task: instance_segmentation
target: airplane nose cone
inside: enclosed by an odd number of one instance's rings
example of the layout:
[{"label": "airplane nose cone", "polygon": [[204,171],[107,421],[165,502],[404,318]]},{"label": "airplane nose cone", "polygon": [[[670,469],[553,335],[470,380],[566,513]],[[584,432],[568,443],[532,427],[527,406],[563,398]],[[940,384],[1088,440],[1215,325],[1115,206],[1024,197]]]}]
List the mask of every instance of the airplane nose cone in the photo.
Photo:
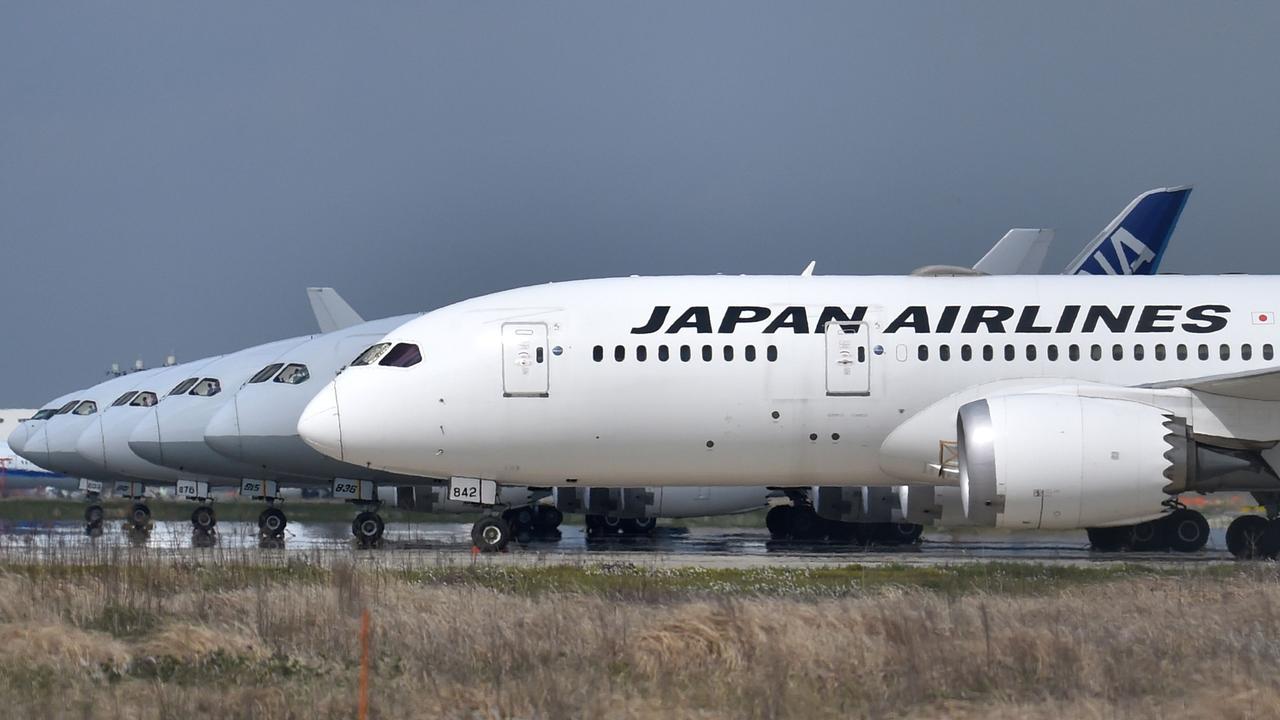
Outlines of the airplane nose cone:
[{"label": "airplane nose cone", "polygon": [[105,468],[106,464],[103,433],[101,417],[95,417],[91,423],[78,438],[75,449],[77,454],[92,464]]},{"label": "airplane nose cone", "polygon": [[339,460],[343,460],[342,437],[336,389],[335,383],[330,383],[306,406],[300,416],[297,428],[302,440],[319,452]]},{"label": "airplane nose cone", "polygon": [[206,444],[215,451],[236,460],[243,460],[243,454],[240,439],[238,404],[234,401],[226,404],[216,412],[209,422],[205,429],[204,438]]},{"label": "airplane nose cone", "polygon": [[18,455],[35,464],[44,467],[48,465],[49,461],[47,434],[47,422],[45,424],[29,432],[21,450],[11,444],[10,446]]},{"label": "airplane nose cone", "polygon": [[163,465],[163,456],[161,450],[160,431],[157,413],[153,409],[138,424],[129,437],[128,445],[135,454],[153,463]]},{"label": "airplane nose cone", "polygon": [[16,453],[20,454],[28,438],[30,429],[27,423],[22,423],[11,432],[8,439],[8,443],[11,449]]}]

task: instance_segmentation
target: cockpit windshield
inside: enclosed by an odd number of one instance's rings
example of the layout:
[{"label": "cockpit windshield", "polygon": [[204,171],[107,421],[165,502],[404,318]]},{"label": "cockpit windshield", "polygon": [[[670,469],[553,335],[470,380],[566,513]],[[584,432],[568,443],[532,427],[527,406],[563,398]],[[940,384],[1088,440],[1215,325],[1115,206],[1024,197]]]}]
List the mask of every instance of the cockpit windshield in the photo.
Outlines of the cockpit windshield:
[{"label": "cockpit windshield", "polygon": [[385,355],[379,363],[380,366],[402,367],[409,367],[417,364],[423,359],[417,345],[408,343],[398,343]]},{"label": "cockpit windshield", "polygon": [[219,380],[214,378],[203,378],[191,390],[189,394],[195,396],[209,397],[218,394],[221,388]]},{"label": "cockpit windshield", "polygon": [[279,363],[269,364],[257,373],[249,380],[249,384],[254,384],[267,381],[279,371],[283,364]]},{"label": "cockpit windshield", "polygon": [[55,408],[51,408],[49,409],[43,409],[38,411],[31,419],[34,420],[45,420],[55,415],[59,411]]},{"label": "cockpit windshield", "polygon": [[137,391],[128,391],[112,403],[111,407],[116,407],[125,405],[137,395]]},{"label": "cockpit windshield", "polygon": [[140,393],[129,403],[131,407],[152,407],[158,403],[158,399],[155,393],[146,391]]},{"label": "cockpit windshield", "polygon": [[91,415],[97,412],[97,406],[95,402],[86,400],[82,402],[74,409],[74,415],[85,416]]},{"label": "cockpit windshield", "polygon": [[62,415],[71,412],[75,408],[79,401],[72,401],[59,408],[55,415]]},{"label": "cockpit windshield", "polygon": [[380,343],[372,346],[360,354],[351,364],[353,366],[359,366],[375,364],[386,352],[391,347],[391,343]]},{"label": "cockpit windshield", "polygon": [[310,378],[309,370],[305,365],[299,364],[290,364],[285,366],[275,378],[273,382],[295,385],[303,383]]},{"label": "cockpit windshield", "polygon": [[177,385],[168,395],[170,396],[183,395],[193,387],[199,380],[198,378],[188,378]]}]

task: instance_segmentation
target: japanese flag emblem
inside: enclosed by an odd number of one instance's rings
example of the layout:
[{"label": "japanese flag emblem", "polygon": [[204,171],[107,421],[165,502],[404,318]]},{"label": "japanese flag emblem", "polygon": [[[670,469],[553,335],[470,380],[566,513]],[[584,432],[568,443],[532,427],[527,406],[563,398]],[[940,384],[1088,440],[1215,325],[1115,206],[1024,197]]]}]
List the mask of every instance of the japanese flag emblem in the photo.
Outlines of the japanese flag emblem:
[{"label": "japanese flag emblem", "polygon": [[1271,325],[1275,324],[1275,313],[1271,311],[1254,311],[1252,314],[1252,323],[1256,325]]}]

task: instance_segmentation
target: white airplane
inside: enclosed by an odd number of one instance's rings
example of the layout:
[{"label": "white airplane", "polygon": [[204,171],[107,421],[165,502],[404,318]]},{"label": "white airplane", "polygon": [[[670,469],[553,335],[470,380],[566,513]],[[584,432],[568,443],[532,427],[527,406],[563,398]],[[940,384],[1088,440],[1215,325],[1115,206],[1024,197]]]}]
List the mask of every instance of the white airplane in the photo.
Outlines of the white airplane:
[{"label": "white airplane", "polygon": [[0,494],[13,491],[42,490],[50,489],[62,492],[70,492],[79,489],[78,479],[70,477],[64,474],[50,471],[40,467],[13,452],[7,442],[0,441]]}]

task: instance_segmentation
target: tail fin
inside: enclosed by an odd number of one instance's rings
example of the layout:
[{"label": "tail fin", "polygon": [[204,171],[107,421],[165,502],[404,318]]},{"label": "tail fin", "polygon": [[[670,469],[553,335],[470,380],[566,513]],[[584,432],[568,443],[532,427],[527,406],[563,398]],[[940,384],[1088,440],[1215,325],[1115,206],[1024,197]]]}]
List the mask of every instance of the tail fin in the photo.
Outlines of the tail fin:
[{"label": "tail fin", "polygon": [[1041,268],[1054,235],[1054,231],[1050,229],[1011,229],[973,266],[973,270],[991,275],[1037,274]]},{"label": "tail fin", "polygon": [[364,319],[332,288],[307,288],[308,297],[319,328],[322,333],[326,333],[363,323]]},{"label": "tail fin", "polygon": [[1156,273],[1173,232],[1191,191],[1190,185],[1171,188],[1159,188],[1148,191],[1135,198],[1068,266],[1062,274],[1123,275],[1150,275]]}]

